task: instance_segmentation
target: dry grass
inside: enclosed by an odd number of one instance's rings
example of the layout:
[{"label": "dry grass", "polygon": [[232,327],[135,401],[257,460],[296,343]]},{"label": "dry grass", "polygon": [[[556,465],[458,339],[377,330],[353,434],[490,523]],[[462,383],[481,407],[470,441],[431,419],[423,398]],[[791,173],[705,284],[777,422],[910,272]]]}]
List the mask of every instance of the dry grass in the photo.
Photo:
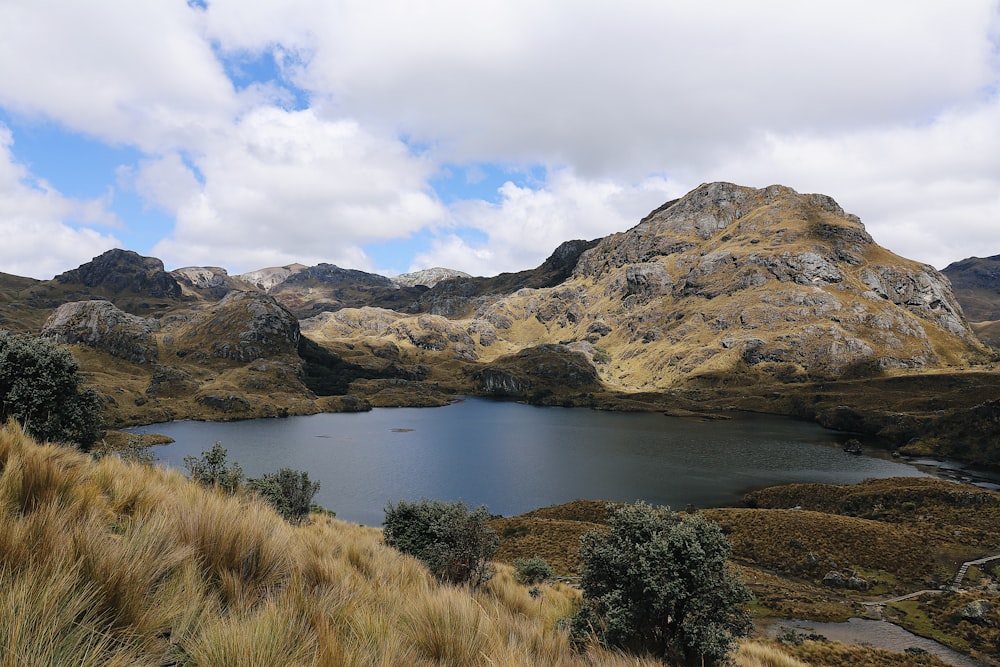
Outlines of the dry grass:
[{"label": "dry grass", "polygon": [[19,665],[458,665],[652,665],[657,663],[593,649],[584,655],[574,651],[558,620],[574,613],[580,593],[560,584],[540,586],[536,597],[514,580],[513,569],[500,563],[496,577],[477,592],[437,584],[421,563],[382,545],[380,531],[317,516],[312,524],[293,528],[255,499],[227,496],[193,485],[178,474],[109,457],[97,461],[72,450],[35,444],[14,424],[0,429],[0,667]]},{"label": "dry grass", "polygon": [[[316,515],[312,524],[292,528],[256,499],[226,496],[190,483],[178,473],[108,457],[97,461],[71,450],[34,443],[14,424],[0,429],[0,667],[23,665],[287,665],[516,667],[521,665],[637,667],[661,664],[653,659],[622,655],[593,647],[583,653],[572,650],[563,622],[579,605],[580,592],[564,584],[540,585],[534,593],[516,582],[511,566],[498,562],[496,577],[476,592],[438,584],[421,563],[382,545],[380,531]],[[856,649],[798,647],[794,659],[783,646],[745,641],[733,661],[743,667],[799,667],[796,658],[814,664],[866,664]],[[598,525],[604,503],[578,503],[539,511],[525,520],[543,525],[578,524],[574,532]],[[746,577],[760,579],[769,575],[746,569]]]}]

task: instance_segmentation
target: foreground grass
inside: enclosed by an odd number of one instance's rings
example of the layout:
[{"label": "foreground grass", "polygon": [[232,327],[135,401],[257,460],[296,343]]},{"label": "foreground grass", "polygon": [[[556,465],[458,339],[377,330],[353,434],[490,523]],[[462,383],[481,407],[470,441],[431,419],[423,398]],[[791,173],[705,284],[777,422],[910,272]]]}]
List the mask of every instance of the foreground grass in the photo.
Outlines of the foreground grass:
[{"label": "foreground grass", "polygon": [[[311,524],[297,528],[284,523],[270,508],[250,497],[231,497],[194,485],[176,472],[124,462],[112,455],[96,461],[74,450],[32,442],[17,426],[0,428],[0,667],[23,665],[367,665],[458,666],[571,665],[643,666],[659,662],[599,650],[573,651],[561,621],[576,611],[580,593],[563,584],[541,585],[534,594],[515,581],[511,567],[500,564],[496,576],[478,591],[437,584],[422,564],[381,544],[381,531],[316,516]],[[781,652],[748,642],[737,658],[746,667],[799,665]]]}]

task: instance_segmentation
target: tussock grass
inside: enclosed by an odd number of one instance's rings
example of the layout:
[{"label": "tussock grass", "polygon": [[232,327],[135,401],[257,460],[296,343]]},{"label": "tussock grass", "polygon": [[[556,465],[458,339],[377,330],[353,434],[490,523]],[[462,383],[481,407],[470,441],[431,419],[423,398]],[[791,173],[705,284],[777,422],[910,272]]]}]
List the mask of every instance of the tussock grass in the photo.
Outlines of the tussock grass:
[{"label": "tussock grass", "polygon": [[[659,661],[591,648],[582,653],[574,651],[561,621],[576,612],[580,591],[560,583],[529,588],[516,583],[514,568],[498,562],[495,577],[477,591],[438,584],[421,562],[382,545],[381,531],[315,515],[311,523],[293,528],[255,498],[225,495],[189,482],[177,473],[108,456],[98,461],[75,451],[34,443],[13,423],[0,429],[0,667],[40,666],[233,665],[472,667],[573,666],[650,667]],[[743,667],[795,667],[781,656],[762,662],[749,642],[735,658]]]},{"label": "tussock grass", "polygon": [[317,515],[309,525],[292,527],[256,498],[227,495],[190,483],[177,473],[107,457],[97,461],[77,451],[34,443],[14,424],[0,428],[0,667],[19,665],[469,665],[651,665],[656,663],[593,649],[584,655],[573,651],[558,620],[574,612],[580,593],[564,585],[541,585],[534,597],[514,580],[513,569],[500,563],[495,579],[478,591],[437,584],[424,565],[381,544],[381,532]]}]

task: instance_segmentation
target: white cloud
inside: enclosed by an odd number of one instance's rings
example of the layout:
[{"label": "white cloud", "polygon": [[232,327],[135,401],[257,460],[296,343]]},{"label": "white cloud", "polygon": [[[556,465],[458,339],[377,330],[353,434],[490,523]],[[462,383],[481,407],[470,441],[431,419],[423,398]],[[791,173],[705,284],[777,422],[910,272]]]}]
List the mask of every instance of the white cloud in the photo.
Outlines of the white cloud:
[{"label": "white cloud", "polygon": [[242,104],[203,34],[201,14],[182,2],[132,2],[128,0],[96,0],[85,2],[66,2],[58,0],[12,0],[0,4],[0,105],[19,113],[49,118],[67,127],[111,142],[135,145],[147,150],[158,151],[201,143],[205,136],[225,125]]},{"label": "white cloud", "polygon": [[[9,129],[0,123],[0,239],[0,272],[42,279],[48,279],[68,268],[75,267],[112,247],[120,246],[118,239],[95,230],[95,226],[116,224],[114,217],[106,210],[106,201],[98,200],[83,201],[65,197],[44,182],[32,176],[24,165],[17,162],[11,153],[12,139]],[[70,219],[78,224],[69,224]]]},{"label": "white cloud", "polygon": [[329,102],[331,109],[409,133],[454,160],[510,160],[572,165],[581,175],[627,173],[633,178],[683,165],[710,164],[718,150],[729,151],[751,132],[771,129],[833,131],[928,117],[955,99],[973,96],[993,81],[992,44],[985,29],[995,11],[995,3],[982,0],[948,5],[930,1],[803,3],[797,1],[674,3],[628,0],[619,3],[515,0],[471,3],[453,0],[414,3],[401,0],[387,3],[336,3],[333,10],[312,13],[315,42],[300,81]]},{"label": "white cloud", "polygon": [[311,110],[292,112],[274,108],[259,108],[241,118],[234,130],[193,161],[205,183],[195,189],[196,179],[179,159],[170,157],[142,166],[135,181],[154,200],[174,211],[178,220],[173,235],[153,248],[168,264],[214,262],[240,272],[261,267],[266,258],[311,263],[326,261],[359,268],[371,268],[371,262],[360,248],[363,243],[402,236],[444,219],[445,210],[425,185],[435,166],[411,154],[403,143],[374,136],[352,121],[322,121]]},{"label": "white cloud", "polygon": [[568,169],[551,172],[544,184],[537,188],[523,187],[507,181],[499,190],[500,200],[496,205],[477,200],[459,202],[452,207],[453,226],[475,229],[487,237],[484,243],[469,242],[453,231],[436,238],[430,250],[417,256],[411,270],[436,266],[445,266],[480,275],[533,268],[545,260],[560,243],[573,239],[594,239],[631,227],[654,208],[681,194],[663,178],[651,177],[636,185],[628,185],[611,181],[580,178]]},{"label": "white cloud", "polygon": [[[782,182],[801,191],[826,192],[863,218],[877,239],[892,250],[939,265],[966,255],[1000,252],[997,222],[998,33],[998,0],[909,0],[814,2],[787,0],[689,2],[568,0],[450,0],[354,2],[349,0],[209,1],[203,10],[182,2],[9,0],[0,4],[0,107],[11,114],[42,117],[113,144],[139,147],[149,157],[122,170],[122,181],[150,203],[176,215],[176,227],[150,252],[173,264],[213,263],[237,270],[293,261],[327,261],[367,269],[380,262],[365,255],[363,245],[433,229],[437,241],[413,266],[435,263],[487,274],[535,266],[567,238],[597,236],[629,227],[651,208],[705,181],[720,179],[755,185]],[[442,164],[544,167],[550,176],[537,187],[506,185],[497,205],[467,200],[446,211],[427,186]],[[275,108],[289,98],[280,81],[235,89],[219,56],[250,62],[265,51],[275,55],[283,75],[303,86],[312,107],[299,113]],[[487,241],[468,240],[461,227],[480,231]]]}]

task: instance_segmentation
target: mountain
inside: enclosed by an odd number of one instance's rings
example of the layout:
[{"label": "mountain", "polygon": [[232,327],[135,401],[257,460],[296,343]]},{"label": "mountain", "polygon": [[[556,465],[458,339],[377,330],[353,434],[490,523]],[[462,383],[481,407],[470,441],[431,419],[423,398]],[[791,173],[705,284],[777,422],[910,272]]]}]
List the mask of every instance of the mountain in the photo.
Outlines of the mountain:
[{"label": "mountain", "polygon": [[965,312],[978,336],[986,343],[996,348],[1000,348],[1000,255],[984,258],[972,257],[951,264],[941,271],[951,280],[955,295],[962,305]]},{"label": "mountain", "polygon": [[[386,318],[378,311],[338,317],[336,325],[312,321],[303,325],[314,337],[322,338],[380,337],[401,346],[422,346],[412,332],[431,328],[449,332],[432,348],[439,353],[451,344],[455,356],[489,362],[539,344],[562,344],[567,352],[584,352],[594,363],[605,386],[620,390],[661,390],[687,382],[755,382],[768,378],[786,382],[876,374],[891,369],[928,369],[983,360],[987,353],[970,328],[945,278],[933,268],[900,257],[876,245],[857,217],[846,213],[827,195],[800,194],[782,185],[759,189],[712,182],[656,210],[631,229],[594,242],[573,242],[547,261],[552,279],[527,283],[506,278],[445,280],[421,297],[428,310],[449,316],[450,324],[394,314],[392,326],[372,326],[371,318]],[[496,287],[509,280],[508,290]]]}]

